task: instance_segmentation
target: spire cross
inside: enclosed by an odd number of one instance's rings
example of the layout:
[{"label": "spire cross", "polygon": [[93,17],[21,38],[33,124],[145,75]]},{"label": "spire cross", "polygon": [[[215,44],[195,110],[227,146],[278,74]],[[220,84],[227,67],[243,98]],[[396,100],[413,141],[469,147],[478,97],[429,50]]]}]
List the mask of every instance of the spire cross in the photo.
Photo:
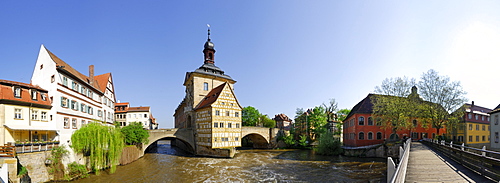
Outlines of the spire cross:
[{"label": "spire cross", "polygon": [[208,41],[210,41],[210,24],[207,24],[208,30]]}]

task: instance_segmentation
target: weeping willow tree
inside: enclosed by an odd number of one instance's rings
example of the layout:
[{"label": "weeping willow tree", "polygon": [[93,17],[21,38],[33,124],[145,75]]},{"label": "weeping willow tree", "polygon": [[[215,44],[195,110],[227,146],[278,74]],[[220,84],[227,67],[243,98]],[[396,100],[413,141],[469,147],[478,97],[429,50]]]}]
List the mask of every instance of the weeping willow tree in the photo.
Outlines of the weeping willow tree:
[{"label": "weeping willow tree", "polygon": [[98,174],[100,169],[111,167],[109,172],[114,173],[116,169],[116,165],[118,164],[124,144],[124,138],[122,134],[119,130],[112,126],[106,126],[101,124],[97,122],[93,122],[75,131],[71,137],[72,143],[72,148],[76,151],[74,152],[82,153],[86,156],[89,156],[90,164],[92,170]]}]

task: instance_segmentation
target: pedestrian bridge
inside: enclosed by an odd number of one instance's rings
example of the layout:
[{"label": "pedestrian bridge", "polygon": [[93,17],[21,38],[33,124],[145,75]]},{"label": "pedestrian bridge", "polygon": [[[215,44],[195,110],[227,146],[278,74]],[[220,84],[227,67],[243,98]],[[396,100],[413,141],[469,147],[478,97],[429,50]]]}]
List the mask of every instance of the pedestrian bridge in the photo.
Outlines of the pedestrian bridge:
[{"label": "pedestrian bridge", "polygon": [[[194,134],[194,130],[190,128],[174,128],[170,129],[166,129],[148,130],[149,134],[148,143],[144,147],[144,149],[155,143],[159,140],[168,139],[174,139],[183,142],[185,146],[189,149],[193,150],[196,144],[196,140]],[[279,129],[277,128],[253,127],[242,127],[242,133],[241,137],[244,138],[246,137],[251,139],[254,144],[254,148],[268,148],[272,145],[276,143],[276,139]]]},{"label": "pedestrian bridge", "polygon": [[500,178],[500,160],[493,157],[495,156],[499,157],[500,153],[483,149],[477,149],[460,145],[456,145],[442,141],[431,140],[420,142],[412,142],[409,139],[408,145],[404,145],[405,148],[400,150],[400,163],[395,168],[391,158],[388,158],[388,167],[387,182],[494,182],[498,182]]}]

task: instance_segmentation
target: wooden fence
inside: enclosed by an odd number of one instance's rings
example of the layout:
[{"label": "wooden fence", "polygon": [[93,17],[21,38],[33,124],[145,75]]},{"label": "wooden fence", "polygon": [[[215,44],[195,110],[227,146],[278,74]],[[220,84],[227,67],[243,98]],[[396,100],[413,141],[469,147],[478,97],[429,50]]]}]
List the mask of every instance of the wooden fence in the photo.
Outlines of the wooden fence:
[{"label": "wooden fence", "polygon": [[0,157],[15,157],[16,152],[15,150],[15,146],[3,145],[5,146],[0,146]]},{"label": "wooden fence", "polygon": [[495,182],[499,182],[500,178],[500,159],[496,159],[500,156],[500,152],[486,150],[486,148],[480,149],[464,146],[464,144],[459,145],[452,142],[448,143],[443,140],[439,141],[438,140],[424,139],[423,143],[441,152],[446,156],[450,158],[459,163],[465,167],[485,177],[495,181]]}]

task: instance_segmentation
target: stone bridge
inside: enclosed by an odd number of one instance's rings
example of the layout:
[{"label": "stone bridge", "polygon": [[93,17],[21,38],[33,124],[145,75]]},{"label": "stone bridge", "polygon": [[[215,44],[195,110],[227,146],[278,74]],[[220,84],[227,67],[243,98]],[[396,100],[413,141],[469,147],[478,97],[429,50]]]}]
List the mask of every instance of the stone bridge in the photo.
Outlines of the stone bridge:
[{"label": "stone bridge", "polygon": [[[149,134],[149,142],[145,145],[143,149],[146,150],[150,146],[154,144],[159,140],[168,139],[173,140],[173,145],[180,147],[180,148],[189,152],[194,152],[195,148],[196,142],[193,129],[187,128],[182,128],[180,129],[176,128],[168,129],[148,130]],[[253,142],[254,148],[272,148],[276,143],[276,139],[279,129],[277,128],[253,127],[242,127],[242,138],[249,138]]]}]

